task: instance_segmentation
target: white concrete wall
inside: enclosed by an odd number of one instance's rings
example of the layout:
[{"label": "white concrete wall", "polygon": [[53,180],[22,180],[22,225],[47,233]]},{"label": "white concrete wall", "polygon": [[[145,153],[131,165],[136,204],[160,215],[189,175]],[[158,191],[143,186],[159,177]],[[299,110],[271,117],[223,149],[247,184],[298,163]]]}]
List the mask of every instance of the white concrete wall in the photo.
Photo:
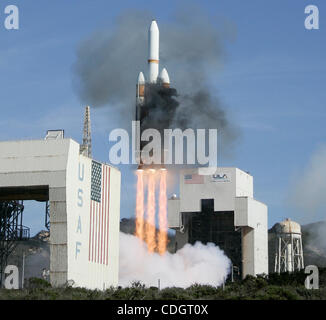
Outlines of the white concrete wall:
[{"label": "white concrete wall", "polygon": [[255,252],[254,248],[255,244],[254,237],[254,229],[250,227],[246,226],[241,227],[242,239],[242,277],[245,278],[247,274],[248,275],[255,275]]},{"label": "white concrete wall", "polygon": [[66,170],[68,159],[69,151],[72,145],[77,143],[69,139],[62,140],[34,140],[22,141],[0,142],[0,187],[17,187],[40,186],[49,186],[50,216],[51,225],[50,244],[50,259],[51,281],[53,285],[59,285],[64,284],[67,280],[67,270],[68,266],[67,257],[67,229],[66,224],[67,220],[66,201]]},{"label": "white concrete wall", "polygon": [[268,274],[268,218],[267,206],[264,204],[251,198],[245,197],[237,197],[235,200],[235,225],[243,228],[243,240],[242,238],[243,246],[242,245],[243,253],[243,275],[251,274],[255,275],[264,273]]},{"label": "white concrete wall", "polygon": [[247,173],[237,168],[219,167],[215,169],[215,176],[224,177],[226,178],[214,178],[214,175],[204,175],[204,184],[185,184],[184,176],[188,174],[198,174],[198,168],[182,170],[180,176],[180,197],[181,201],[180,208],[181,212],[201,212],[201,199],[214,199],[214,211],[234,211],[234,198],[237,196],[242,196],[253,197],[253,177]]},{"label": "white concrete wall", "polygon": [[[180,207],[178,210],[178,204],[172,200],[168,200],[168,207],[169,227],[176,228],[182,212],[201,212],[201,199],[214,199],[214,211],[234,211],[234,225],[242,228],[243,274],[244,276],[248,274],[255,275],[264,273],[268,274],[268,239],[267,206],[253,198],[253,177],[249,174],[237,168],[216,168],[216,177],[209,175],[203,177],[203,183],[199,184],[185,184],[184,176],[188,174],[198,174],[198,168],[182,170],[180,174]],[[176,235],[176,239],[180,244],[184,245],[188,240],[188,233],[182,234],[177,231]]]},{"label": "white concrete wall", "polygon": [[225,174],[227,175],[227,179],[215,179],[210,175],[203,176],[204,184],[185,184],[184,176],[188,174],[197,174],[199,169],[186,169],[181,171],[180,178],[180,212],[201,212],[201,199],[214,199],[214,211],[234,211],[234,203],[236,179],[236,172],[235,168],[217,168],[215,173],[221,176]]},{"label": "white concrete wall", "polygon": [[167,203],[167,212],[168,224],[169,228],[179,228],[181,227],[181,223],[180,204],[180,199],[169,199]]},{"label": "white concrete wall", "polygon": [[236,197],[241,197],[245,196],[253,198],[254,197],[253,190],[253,177],[249,174],[237,168],[236,169]]},{"label": "white concrete wall", "polygon": [[[120,212],[120,194],[121,176],[119,171],[115,168],[107,166],[110,173],[110,200],[108,208],[109,212],[109,236],[108,240],[109,256],[108,265],[91,262],[88,259],[90,215],[91,159],[79,155],[79,144],[69,138],[61,140],[41,140],[0,142],[0,187],[49,186],[50,216],[51,229],[50,234],[50,275],[51,283],[56,286],[65,284],[67,280],[73,280],[76,286],[81,286],[93,289],[102,289],[118,283],[119,228]],[[79,164],[84,167],[84,173],[83,180],[79,179]]]},{"label": "white concrete wall", "polygon": [[7,142],[0,142],[0,187],[30,186],[49,185],[54,188],[58,188],[65,187],[65,174],[69,150],[72,140],[68,139],[62,140],[53,140],[49,141],[39,140],[17,141]]},{"label": "white concrete wall", "polygon": [[[99,232],[99,240],[101,244],[98,251],[101,258],[99,262],[89,261],[90,231],[91,180],[91,174],[92,160],[79,154],[78,152],[71,152],[69,158],[67,172],[67,198],[68,224],[68,279],[73,279],[77,286],[81,286],[93,289],[104,289],[118,284],[119,233],[120,207],[120,188],[121,178],[120,173],[115,167],[107,166],[107,175],[110,175],[109,185],[107,186],[108,196],[107,200],[108,206],[102,206],[101,216],[102,222],[101,232]],[[104,258],[108,250],[108,264],[105,263]],[[107,213],[110,219],[105,223]],[[104,178],[102,169],[102,179]],[[108,242],[104,240],[108,237]]]}]

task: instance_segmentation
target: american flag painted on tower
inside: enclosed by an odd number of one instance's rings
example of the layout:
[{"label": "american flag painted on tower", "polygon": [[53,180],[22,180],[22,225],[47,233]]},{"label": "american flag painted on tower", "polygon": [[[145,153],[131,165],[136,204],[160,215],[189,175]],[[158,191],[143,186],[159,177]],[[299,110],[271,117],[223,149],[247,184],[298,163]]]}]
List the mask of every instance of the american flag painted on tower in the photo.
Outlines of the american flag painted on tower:
[{"label": "american flag painted on tower", "polygon": [[90,213],[89,246],[89,256],[88,260],[92,262],[101,264],[108,265],[109,255],[109,216],[110,194],[110,167],[99,163],[95,161],[92,161],[91,176],[91,190]]},{"label": "american flag painted on tower", "polygon": [[204,177],[203,175],[195,174],[188,174],[184,175],[184,183],[187,184],[204,184]]}]

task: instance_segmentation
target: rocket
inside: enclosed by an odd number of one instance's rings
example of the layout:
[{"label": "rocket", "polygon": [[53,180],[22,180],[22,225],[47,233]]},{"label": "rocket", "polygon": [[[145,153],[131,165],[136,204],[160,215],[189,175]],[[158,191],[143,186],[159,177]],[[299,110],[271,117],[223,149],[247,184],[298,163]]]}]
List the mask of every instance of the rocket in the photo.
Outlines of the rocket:
[{"label": "rocket", "polygon": [[[144,72],[140,72],[138,77],[137,86],[136,96],[137,106],[141,106],[144,102],[145,96],[145,89],[146,83],[153,84],[159,84],[166,88],[170,88],[170,79],[166,68],[163,68],[159,76],[159,31],[158,26],[155,20],[152,20],[149,30],[148,35],[148,82],[145,81],[145,77],[143,73]],[[136,116],[136,120],[140,120],[140,116]]]},{"label": "rocket", "polygon": [[[168,87],[170,83],[169,76],[167,71],[164,67],[159,76],[159,29],[156,21],[152,20],[149,30],[148,35],[148,83],[155,84],[159,83]],[[142,84],[142,80],[146,81],[142,72],[141,72],[138,79],[138,85]]]},{"label": "rocket", "polygon": [[[142,121],[148,112],[146,109],[146,88],[149,88],[149,86],[154,85],[162,86],[162,88],[170,88],[170,79],[166,68],[163,68],[159,74],[159,29],[156,20],[152,20],[148,33],[148,65],[147,82],[143,72],[139,72],[136,88],[136,121],[140,121],[140,133],[135,137],[139,140],[139,136],[141,136]],[[141,151],[143,147],[141,142],[139,148],[140,149],[136,150],[136,159],[140,159]],[[140,163],[140,169],[143,165]]]}]

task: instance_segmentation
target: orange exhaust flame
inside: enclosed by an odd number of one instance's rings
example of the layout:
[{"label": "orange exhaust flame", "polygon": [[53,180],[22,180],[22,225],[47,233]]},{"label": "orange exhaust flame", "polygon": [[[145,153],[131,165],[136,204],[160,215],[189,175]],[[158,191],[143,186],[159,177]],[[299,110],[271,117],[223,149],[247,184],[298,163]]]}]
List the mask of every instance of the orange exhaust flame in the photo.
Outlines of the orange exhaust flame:
[{"label": "orange exhaust flame", "polygon": [[167,239],[168,241],[167,232],[168,225],[167,222],[167,206],[166,185],[166,177],[167,173],[165,169],[161,169],[160,172],[160,183],[159,204],[159,223],[158,244],[158,251],[160,255],[161,255],[165,254],[167,246]]},{"label": "orange exhaust flame", "polygon": [[136,230],[135,234],[139,239],[143,240],[145,239],[144,230],[144,193],[143,170],[137,170],[136,175],[137,173],[137,184],[136,205]]},{"label": "orange exhaust flame", "polygon": [[146,242],[148,247],[148,251],[152,253],[153,252],[155,251],[156,247],[155,230],[156,232],[155,223],[155,170],[150,169],[152,170],[149,170],[148,179],[147,210],[146,236]]}]

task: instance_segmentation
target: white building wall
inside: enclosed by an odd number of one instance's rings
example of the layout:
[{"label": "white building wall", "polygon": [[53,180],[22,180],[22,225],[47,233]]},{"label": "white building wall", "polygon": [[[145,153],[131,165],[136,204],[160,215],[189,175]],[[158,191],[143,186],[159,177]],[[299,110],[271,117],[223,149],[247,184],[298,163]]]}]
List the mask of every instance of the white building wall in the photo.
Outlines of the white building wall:
[{"label": "white building wall", "polygon": [[[101,216],[102,221],[101,232],[97,229],[99,245],[98,254],[101,258],[101,262],[89,261],[90,243],[90,216],[91,194],[91,181],[92,159],[79,154],[79,145],[76,145],[76,150],[70,153],[68,161],[67,172],[67,203],[68,219],[67,223],[68,237],[68,280],[73,279],[77,286],[86,287],[92,289],[104,289],[118,284],[119,233],[121,176],[119,170],[110,166],[106,166],[108,174],[110,177],[108,188],[108,207],[102,206]],[[108,252],[108,264],[104,263],[104,256],[105,248]],[[109,213],[109,219],[105,225],[104,221],[104,217]],[[106,239],[108,235],[108,248],[106,248]],[[104,173],[102,168],[102,179],[104,179]]]},{"label": "white building wall", "polygon": [[[199,178],[195,175],[198,174],[198,168],[182,170],[180,176],[180,200],[176,200],[172,199],[168,200],[168,217],[169,227],[177,229],[181,227],[181,213],[194,212],[201,212],[201,199],[214,199],[214,211],[234,211],[234,226],[242,228],[243,276],[248,274],[255,275],[264,273],[268,274],[268,235],[267,206],[253,198],[254,194],[253,189],[253,177],[249,174],[237,168],[222,168],[216,168],[215,175],[207,175]],[[177,231],[176,236],[179,248],[188,241],[188,234]],[[185,175],[193,175],[196,183],[185,183]]]},{"label": "white building wall", "polygon": [[254,252],[255,252],[254,248],[255,244],[254,233],[254,229],[250,227],[246,226],[245,226],[241,228],[242,236],[242,277],[245,278],[247,274],[248,275],[255,275],[255,257]]},{"label": "white building wall", "polygon": [[182,170],[180,176],[180,212],[201,212],[201,199],[214,199],[214,211],[234,211],[234,198],[241,196],[253,197],[253,177],[247,173],[237,168],[217,167],[214,175],[203,175],[203,183],[185,184],[185,175],[194,174],[194,175],[198,174],[198,168]]},{"label": "white building wall", "polygon": [[181,223],[180,204],[180,199],[169,199],[167,205],[167,216],[169,228],[179,228],[181,227]]},{"label": "white building wall", "polygon": [[54,140],[45,142],[44,140],[16,141],[8,142],[0,142],[0,172],[1,176],[0,183],[0,187],[4,187],[49,185],[54,188],[65,187],[65,174],[68,155],[69,150],[72,140],[66,139],[64,140]]},{"label": "white building wall", "polygon": [[251,198],[245,197],[237,197],[235,200],[235,225],[243,228],[243,240],[242,238],[243,246],[242,245],[243,253],[243,274],[244,278],[248,274],[256,275],[264,273],[268,275],[268,235],[267,206],[264,204]]},{"label": "white building wall", "polygon": [[180,212],[201,212],[201,199],[214,199],[214,211],[233,211],[234,209],[235,186],[236,182],[236,172],[235,168],[217,168],[215,173],[221,176],[227,175],[227,178],[223,179],[213,179],[211,174],[203,176],[203,183],[187,184],[185,182],[185,175],[194,174],[192,175],[198,174],[198,168],[193,169],[186,169],[181,171],[180,178]]},{"label": "white building wall", "polygon": [[[119,171],[115,168],[107,166],[110,172],[109,234],[108,244],[109,254],[108,266],[88,261],[90,214],[91,159],[79,155],[79,144],[69,138],[62,140],[40,140],[5,142],[0,142],[0,187],[49,186],[50,216],[51,229],[50,236],[50,275],[51,283],[56,286],[65,284],[69,280],[73,280],[76,286],[86,287],[92,289],[102,289],[118,283],[119,226],[120,214],[120,192],[121,176]],[[79,179],[79,164],[84,167],[84,176],[82,180]],[[82,202],[82,206],[77,205]]]},{"label": "white building wall", "polygon": [[253,189],[253,178],[250,174],[243,171],[237,168],[236,169],[236,197],[244,197],[242,196],[254,198]]}]

